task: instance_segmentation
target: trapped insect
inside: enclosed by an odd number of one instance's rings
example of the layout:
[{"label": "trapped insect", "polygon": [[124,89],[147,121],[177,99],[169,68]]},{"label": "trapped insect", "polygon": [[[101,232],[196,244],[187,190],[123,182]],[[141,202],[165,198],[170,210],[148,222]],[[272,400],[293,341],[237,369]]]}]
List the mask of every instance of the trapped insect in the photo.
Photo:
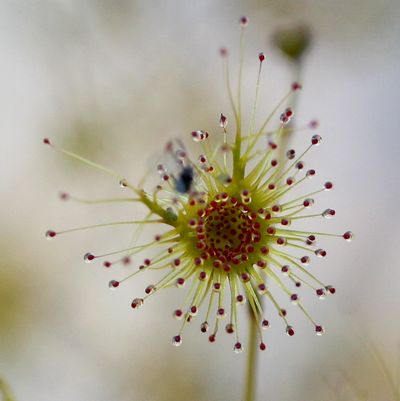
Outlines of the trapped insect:
[{"label": "trapped insect", "polygon": [[189,166],[184,166],[180,172],[177,178],[174,178],[175,190],[180,193],[182,193],[182,194],[191,192],[191,190],[194,180],[194,170],[192,166],[188,165]]}]

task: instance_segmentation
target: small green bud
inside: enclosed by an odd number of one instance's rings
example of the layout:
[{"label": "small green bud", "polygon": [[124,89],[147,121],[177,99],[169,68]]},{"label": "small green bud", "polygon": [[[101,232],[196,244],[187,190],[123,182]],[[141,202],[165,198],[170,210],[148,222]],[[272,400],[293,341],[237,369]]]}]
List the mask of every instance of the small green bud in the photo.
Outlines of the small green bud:
[{"label": "small green bud", "polygon": [[290,59],[295,62],[300,62],[303,56],[309,47],[312,37],[311,32],[308,26],[304,25],[291,26],[293,27],[282,28],[276,31],[273,37],[274,44],[284,55]]}]

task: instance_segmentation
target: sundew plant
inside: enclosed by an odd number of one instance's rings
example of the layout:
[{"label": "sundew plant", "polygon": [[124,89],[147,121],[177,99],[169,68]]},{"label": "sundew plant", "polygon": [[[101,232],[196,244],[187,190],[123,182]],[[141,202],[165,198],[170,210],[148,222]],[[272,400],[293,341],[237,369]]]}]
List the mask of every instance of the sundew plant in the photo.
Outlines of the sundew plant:
[{"label": "sundew plant", "polygon": [[[45,237],[51,239],[65,233],[107,226],[111,228],[118,225],[137,225],[140,230],[150,225],[161,227],[152,241],[132,244],[128,249],[110,250],[108,254],[86,253],[83,258],[89,263],[100,261],[108,268],[118,263],[124,263],[135,254],[134,270],[127,277],[113,278],[109,283],[111,290],[128,284],[128,280],[151,269],[159,272],[159,281],[147,285],[143,292],[132,299],[131,306],[135,311],[141,308],[160,291],[172,287],[183,288],[186,293],[180,306],[172,312],[179,323],[171,341],[176,347],[182,344],[186,328],[197,320],[201,332],[205,333],[210,343],[216,342],[221,330],[233,337],[233,350],[238,353],[243,351],[242,332],[247,325],[239,322],[239,308],[247,302],[249,324],[254,324],[255,330],[250,332],[250,346],[256,340],[261,351],[267,348],[263,334],[270,324],[268,317],[274,309],[283,323],[282,330],[291,337],[296,333],[285,309],[271,289],[271,283],[286,295],[288,303],[294,303],[309,321],[315,334],[322,335],[325,329],[307,311],[298,294],[301,288],[311,291],[320,299],[335,293],[335,288],[311,274],[309,265],[313,257],[325,258],[328,253],[317,245],[321,237],[342,238],[349,242],[354,235],[349,231],[338,234],[313,231],[312,226],[314,219],[329,219],[335,216],[335,209],[315,210],[314,197],[333,188],[332,181],[316,184],[314,191],[300,195],[298,190],[307,180],[314,180],[316,170],[305,168],[304,158],[321,143],[317,121],[312,121],[302,129],[302,135],[308,138],[301,150],[281,149],[283,136],[295,130],[290,123],[295,113],[288,105],[294,93],[302,89],[299,83],[293,83],[280,103],[257,126],[256,117],[262,67],[266,61],[263,52],[258,55],[259,70],[256,80],[254,104],[249,107],[248,125],[243,123],[242,96],[243,35],[249,21],[244,16],[240,20],[241,34],[239,74],[234,90],[231,85],[228,51],[223,47],[220,52],[225,68],[228,95],[232,110],[228,121],[227,113],[220,114],[216,121],[215,133],[197,129],[189,134],[198,150],[193,156],[179,139],[166,144],[164,151],[173,162],[173,167],[161,164],[154,166],[154,175],[159,174],[159,184],[148,189],[145,178],[137,185],[130,182],[122,175],[73,153],[58,147],[47,138],[43,141],[60,152],[113,176],[123,189],[129,194],[125,197],[97,200],[75,198],[67,193],[60,194],[63,200],[69,199],[88,203],[121,201],[144,205],[147,211],[140,221],[118,221],[58,231],[48,230]],[[300,230],[295,227],[300,220],[307,229]]]}]

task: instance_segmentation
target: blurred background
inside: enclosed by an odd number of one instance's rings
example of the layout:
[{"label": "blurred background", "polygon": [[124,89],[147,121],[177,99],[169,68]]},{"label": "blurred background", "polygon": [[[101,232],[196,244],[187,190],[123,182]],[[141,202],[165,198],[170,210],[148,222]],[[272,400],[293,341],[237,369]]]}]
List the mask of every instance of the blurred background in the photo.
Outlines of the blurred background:
[{"label": "blurred background", "polygon": [[[303,85],[296,110],[298,125],[317,117],[324,142],[306,161],[318,170],[320,180],[331,179],[337,187],[322,199],[338,211],[337,218],[324,224],[326,231],[353,231],[357,238],[350,244],[335,240],[324,243],[330,257],[313,265],[313,273],[337,286],[337,296],[320,303],[306,290],[301,297],[315,318],[325,326],[328,334],[318,338],[300,314],[293,311],[296,337],[286,337],[277,315],[272,317],[272,328],[265,334],[269,351],[260,355],[258,399],[282,401],[395,400],[393,388],[400,383],[399,299],[400,275],[398,254],[399,224],[398,124],[400,49],[398,45],[400,4],[397,0],[314,1],[310,0],[230,1],[38,0],[2,0],[0,4],[0,105],[1,109],[0,184],[0,377],[7,381],[18,401],[110,400],[153,401],[183,400],[206,401],[240,400],[246,354],[233,354],[231,338],[221,335],[217,344],[210,345],[194,325],[187,330],[184,344],[177,349],[169,344],[179,325],[170,316],[183,294],[177,290],[167,291],[150,300],[138,314],[129,309],[132,297],[141,294],[149,279],[139,277],[117,291],[108,290],[108,280],[120,277],[131,268],[105,269],[99,264],[84,264],[82,256],[86,251],[101,252],[126,247],[132,233],[124,228],[78,233],[47,242],[43,235],[48,228],[60,229],[117,219],[133,219],[142,215],[135,206],[85,205],[58,202],[58,191],[65,190],[82,197],[124,196],[113,179],[43,147],[42,137],[50,137],[60,145],[123,173],[135,183],[160,155],[161,144],[173,137],[185,138],[194,128],[216,132],[220,112],[230,113],[218,49],[227,45],[236,61],[239,41],[238,17],[245,14],[251,19],[246,38],[245,102],[249,110],[254,91],[259,50],[267,54],[259,112],[270,110],[283,96],[297,73]],[[278,48],[277,33],[290,28],[309,30],[311,43],[301,61],[301,68]],[[304,145],[304,135],[301,131],[292,140]],[[390,385],[385,369],[395,382]]]}]

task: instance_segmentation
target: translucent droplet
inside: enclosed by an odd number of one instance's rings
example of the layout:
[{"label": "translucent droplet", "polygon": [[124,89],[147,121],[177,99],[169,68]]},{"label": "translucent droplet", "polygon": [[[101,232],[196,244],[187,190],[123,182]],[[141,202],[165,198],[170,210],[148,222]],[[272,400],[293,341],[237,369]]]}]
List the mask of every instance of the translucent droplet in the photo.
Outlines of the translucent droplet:
[{"label": "translucent droplet", "polygon": [[128,183],[126,179],[124,178],[119,181],[119,185],[123,188],[126,188],[128,185]]},{"label": "translucent droplet", "polygon": [[206,333],[209,329],[208,321],[207,323],[206,321],[202,323],[200,327],[200,329],[202,333]]},{"label": "translucent droplet", "polygon": [[240,294],[239,293],[236,297],[236,302],[241,305],[245,304],[246,303],[246,299],[244,295]]},{"label": "translucent droplet", "polygon": [[322,137],[319,135],[314,135],[311,140],[312,145],[317,145],[321,143],[322,141]]},{"label": "translucent droplet", "polygon": [[336,213],[335,210],[331,209],[326,209],[322,214],[323,217],[329,219],[334,217]]},{"label": "translucent droplet", "polygon": [[46,239],[50,240],[54,238],[56,236],[56,232],[52,230],[47,230],[49,231],[46,231],[45,235]]},{"label": "translucent droplet", "polygon": [[110,289],[114,290],[114,288],[115,290],[118,286],[119,288],[120,282],[116,280],[111,280],[108,285]]},{"label": "translucent droplet", "polygon": [[315,176],[316,173],[314,169],[311,169],[307,171],[306,175],[309,179],[310,178],[314,176]]},{"label": "translucent droplet", "polygon": [[88,252],[88,254],[87,252],[84,256],[84,261],[87,263],[91,263],[95,258],[96,257],[92,254]]},{"label": "translucent droplet", "polygon": [[290,271],[290,267],[288,265],[284,265],[283,267],[282,265],[281,271],[284,275],[288,276]]},{"label": "translucent droplet", "polygon": [[[191,133],[193,141],[198,142],[203,141],[208,138],[208,133],[202,130],[196,130],[198,131],[194,131]],[[185,155],[184,157],[186,157],[186,152]]]},{"label": "translucent droplet", "polygon": [[285,113],[282,113],[280,116],[280,122],[285,125],[289,122],[290,119],[287,117]]},{"label": "translucent droplet", "polygon": [[206,155],[202,154],[200,155],[199,155],[198,159],[199,163],[203,164],[207,162],[207,158]]},{"label": "translucent droplet", "polygon": [[303,256],[302,258],[301,256],[300,262],[304,265],[308,265],[310,262],[310,258],[307,256]]},{"label": "translucent droplet", "polygon": [[348,231],[344,233],[343,236],[344,239],[349,242],[352,241],[352,240],[354,236],[354,234],[350,231]]},{"label": "translucent droplet", "polygon": [[167,171],[164,165],[160,164],[157,167],[157,172],[161,175],[165,174]]},{"label": "translucent droplet", "polygon": [[294,149],[291,149],[287,151],[286,155],[289,160],[291,160],[295,158],[296,153]]},{"label": "translucent droplet", "polygon": [[145,293],[149,295],[150,294],[154,293],[156,289],[155,285],[151,285],[153,284],[149,285],[148,285],[145,290]]},{"label": "translucent droplet", "polygon": [[242,16],[240,19],[240,26],[243,28],[247,27],[249,23],[249,18],[246,16]]},{"label": "translucent droplet", "polygon": [[324,249],[318,249],[314,251],[315,255],[321,258],[322,258],[326,257],[327,253]]},{"label": "translucent droplet", "polygon": [[289,336],[293,336],[295,333],[294,328],[291,326],[287,326],[286,329],[286,334]]},{"label": "translucent droplet", "polygon": [[224,308],[218,308],[217,313],[217,318],[220,319],[224,318],[226,317],[226,313]]},{"label": "translucent droplet", "polygon": [[314,204],[314,199],[310,198],[306,198],[303,202],[303,206],[306,208],[309,208],[313,206]]},{"label": "translucent droplet", "polygon": [[182,343],[182,337],[179,335],[175,335],[177,336],[173,336],[172,340],[172,344],[175,346],[180,346]]},{"label": "translucent droplet", "polygon": [[241,343],[240,342],[236,342],[238,343],[235,343],[234,348],[234,352],[237,353],[237,354],[242,352],[243,351],[243,347]]},{"label": "translucent droplet", "polygon": [[267,292],[267,288],[265,284],[264,283],[260,283],[262,284],[259,284],[257,288],[257,292],[261,295],[265,294]]},{"label": "translucent droplet", "polygon": [[197,306],[193,306],[195,305],[191,306],[188,312],[191,316],[196,316],[198,312],[198,310]]},{"label": "translucent droplet", "polygon": [[143,305],[144,301],[142,298],[136,298],[132,301],[131,306],[134,309],[138,309]]},{"label": "translucent droplet", "polygon": [[299,302],[299,298],[297,294],[292,294],[290,297],[291,303],[295,305],[297,305]]},{"label": "translucent droplet", "polygon": [[228,123],[227,117],[221,113],[219,121],[219,124],[221,128],[226,128]]},{"label": "translucent droplet", "polygon": [[263,330],[265,330],[270,327],[270,324],[268,320],[264,319],[263,319],[261,323],[261,326]]}]

